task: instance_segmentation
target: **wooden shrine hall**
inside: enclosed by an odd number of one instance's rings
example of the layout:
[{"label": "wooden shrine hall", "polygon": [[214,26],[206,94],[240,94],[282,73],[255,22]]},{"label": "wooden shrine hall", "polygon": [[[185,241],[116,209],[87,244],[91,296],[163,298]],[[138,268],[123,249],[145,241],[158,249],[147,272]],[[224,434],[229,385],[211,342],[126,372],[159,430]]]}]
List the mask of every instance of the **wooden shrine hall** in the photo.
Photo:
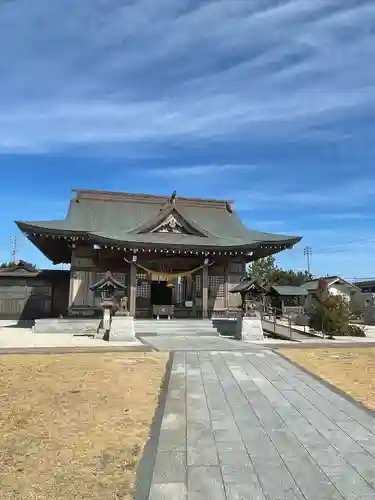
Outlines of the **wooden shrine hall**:
[{"label": "wooden shrine hall", "polygon": [[259,232],[247,228],[233,209],[232,202],[227,200],[179,197],[174,193],[170,196],[75,189],[65,220],[30,221],[16,221],[17,225],[43,254],[55,264],[66,263],[71,265],[68,316],[94,316],[100,314],[101,295],[90,289],[108,270],[123,284],[130,315],[137,317],[151,317],[161,311],[175,317],[190,317],[205,318],[213,316],[226,316],[229,310],[240,304],[240,297],[228,292],[238,284],[245,273],[246,263],[292,247],[302,238],[295,236],[290,236]]}]

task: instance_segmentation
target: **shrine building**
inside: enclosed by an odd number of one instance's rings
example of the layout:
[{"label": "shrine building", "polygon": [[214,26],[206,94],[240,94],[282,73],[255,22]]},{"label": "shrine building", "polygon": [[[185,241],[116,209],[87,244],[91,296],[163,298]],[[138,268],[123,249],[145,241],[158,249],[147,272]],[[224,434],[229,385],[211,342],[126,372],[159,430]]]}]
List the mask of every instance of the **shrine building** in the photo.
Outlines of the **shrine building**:
[{"label": "shrine building", "polygon": [[300,241],[300,237],[260,232],[248,229],[241,221],[232,206],[232,202],[227,200],[181,197],[174,193],[170,196],[75,189],[66,218],[62,220],[34,221],[16,221],[18,227],[43,254],[55,264],[71,264],[68,314],[72,316],[95,316],[100,314],[101,296],[91,288],[107,271],[111,271],[115,279],[124,284],[130,315],[137,317],[152,317],[158,306],[166,307],[173,317],[188,317],[205,318],[215,316],[224,316],[241,301],[236,295],[228,292],[239,283],[245,274],[246,263],[291,248]]}]

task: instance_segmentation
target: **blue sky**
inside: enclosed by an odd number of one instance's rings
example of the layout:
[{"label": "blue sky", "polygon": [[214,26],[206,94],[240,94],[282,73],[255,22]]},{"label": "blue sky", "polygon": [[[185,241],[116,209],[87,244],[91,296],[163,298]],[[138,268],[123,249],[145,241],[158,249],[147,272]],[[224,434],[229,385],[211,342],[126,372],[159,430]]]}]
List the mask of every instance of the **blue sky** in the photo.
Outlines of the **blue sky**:
[{"label": "blue sky", "polygon": [[18,257],[31,260],[43,267],[51,264],[18,232],[13,220],[50,219],[64,217],[72,187],[77,187],[170,194],[175,188],[180,195],[232,198],[244,222],[253,229],[303,235],[303,242],[278,257],[281,265],[294,268],[305,268],[304,246],[311,245],[313,273],[337,273],[349,278],[375,276],[375,202],[375,0],[157,0],[32,0],[14,0],[0,3],[0,170],[2,175],[0,209],[0,260],[10,260],[10,236],[18,235]]}]

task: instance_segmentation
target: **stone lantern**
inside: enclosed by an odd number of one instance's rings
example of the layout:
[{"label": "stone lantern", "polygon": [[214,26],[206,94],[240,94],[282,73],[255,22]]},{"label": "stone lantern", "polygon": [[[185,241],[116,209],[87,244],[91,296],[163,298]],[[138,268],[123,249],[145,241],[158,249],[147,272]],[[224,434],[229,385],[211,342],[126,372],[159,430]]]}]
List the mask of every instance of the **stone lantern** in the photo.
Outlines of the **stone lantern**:
[{"label": "stone lantern", "polygon": [[111,327],[112,317],[119,308],[118,301],[116,297],[116,293],[120,292],[124,292],[126,290],[126,286],[114,278],[111,272],[107,271],[104,277],[96,283],[89,288],[93,291],[101,291],[101,304],[100,304],[103,309],[103,328],[107,335],[110,331]]}]

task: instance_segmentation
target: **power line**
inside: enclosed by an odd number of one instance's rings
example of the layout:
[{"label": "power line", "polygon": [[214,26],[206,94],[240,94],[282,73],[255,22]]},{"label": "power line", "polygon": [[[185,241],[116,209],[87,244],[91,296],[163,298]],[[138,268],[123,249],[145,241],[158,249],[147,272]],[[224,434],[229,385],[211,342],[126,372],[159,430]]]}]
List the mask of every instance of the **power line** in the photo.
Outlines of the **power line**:
[{"label": "power line", "polygon": [[369,250],[375,248],[375,244],[369,244],[367,245],[357,245],[345,246],[329,249],[321,249],[323,250],[318,249],[314,250],[314,254],[319,254],[323,255],[340,253],[353,251],[356,250]]},{"label": "power line", "polygon": [[359,239],[355,241],[346,243],[347,244],[341,244],[333,245],[325,247],[317,248],[314,247],[314,254],[326,254],[343,252],[348,251],[355,249],[366,249],[375,248],[375,242],[374,238],[362,238],[364,239]]}]

